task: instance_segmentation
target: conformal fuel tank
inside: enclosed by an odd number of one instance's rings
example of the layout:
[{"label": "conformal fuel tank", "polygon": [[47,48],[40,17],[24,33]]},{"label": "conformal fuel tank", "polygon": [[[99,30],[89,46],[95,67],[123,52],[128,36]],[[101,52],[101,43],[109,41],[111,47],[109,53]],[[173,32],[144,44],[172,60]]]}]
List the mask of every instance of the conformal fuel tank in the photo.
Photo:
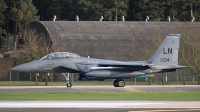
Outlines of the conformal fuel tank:
[{"label": "conformal fuel tank", "polygon": [[140,72],[136,71],[135,72],[133,71],[129,71],[129,72],[121,70],[100,70],[96,71],[93,71],[85,73],[85,75],[90,76],[101,77],[105,77],[103,78],[107,77],[111,78],[109,77],[116,77],[114,78],[121,77],[132,77],[133,76],[145,74],[145,73]]}]

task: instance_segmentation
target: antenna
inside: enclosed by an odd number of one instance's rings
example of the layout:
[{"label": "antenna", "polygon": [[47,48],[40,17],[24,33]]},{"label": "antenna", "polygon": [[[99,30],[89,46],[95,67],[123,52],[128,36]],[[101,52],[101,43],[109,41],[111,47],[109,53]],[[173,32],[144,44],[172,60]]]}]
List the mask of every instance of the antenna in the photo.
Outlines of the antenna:
[{"label": "antenna", "polygon": [[122,21],[124,22],[125,21],[125,17],[123,15],[122,17]]},{"label": "antenna", "polygon": [[146,16],[146,22],[148,22],[149,18],[149,16]]},{"label": "antenna", "polygon": [[171,22],[171,19],[169,15],[167,20],[170,22]]},{"label": "antenna", "polygon": [[53,17],[53,21],[55,21],[57,18],[55,14]]},{"label": "antenna", "polygon": [[101,14],[100,19],[100,21],[103,21],[103,16]]},{"label": "antenna", "polygon": [[77,14],[75,19],[78,21],[79,21],[79,16]]}]

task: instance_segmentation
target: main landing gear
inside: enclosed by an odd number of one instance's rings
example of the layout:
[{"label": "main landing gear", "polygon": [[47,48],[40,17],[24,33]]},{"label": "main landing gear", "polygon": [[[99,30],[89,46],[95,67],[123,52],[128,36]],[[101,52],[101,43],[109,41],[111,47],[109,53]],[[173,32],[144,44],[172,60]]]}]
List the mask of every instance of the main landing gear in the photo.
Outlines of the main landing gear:
[{"label": "main landing gear", "polygon": [[70,80],[71,77],[69,73],[68,72],[66,77],[66,73],[62,73],[63,75],[66,79],[66,85],[68,88],[72,87],[72,83],[71,85]]},{"label": "main landing gear", "polygon": [[116,79],[113,83],[114,87],[124,87],[125,85],[124,79],[123,81],[122,79],[118,80]]}]

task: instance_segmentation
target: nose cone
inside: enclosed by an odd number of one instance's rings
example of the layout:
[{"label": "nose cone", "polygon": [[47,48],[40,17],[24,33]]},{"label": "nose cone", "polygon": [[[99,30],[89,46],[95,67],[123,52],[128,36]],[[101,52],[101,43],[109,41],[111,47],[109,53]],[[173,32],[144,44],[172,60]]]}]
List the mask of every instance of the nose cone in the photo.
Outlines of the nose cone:
[{"label": "nose cone", "polygon": [[22,72],[30,72],[30,68],[31,68],[29,64],[30,63],[24,63],[26,64],[22,64],[14,67],[10,69],[11,71]]}]

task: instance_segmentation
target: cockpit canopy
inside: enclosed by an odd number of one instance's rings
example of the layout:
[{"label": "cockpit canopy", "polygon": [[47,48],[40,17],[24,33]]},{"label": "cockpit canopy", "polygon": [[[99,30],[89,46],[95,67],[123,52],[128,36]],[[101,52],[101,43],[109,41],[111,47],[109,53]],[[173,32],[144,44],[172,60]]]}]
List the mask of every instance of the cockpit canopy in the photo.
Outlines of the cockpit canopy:
[{"label": "cockpit canopy", "polygon": [[50,60],[55,59],[68,58],[77,57],[81,57],[79,55],[67,52],[55,52],[50,54],[49,54],[40,59],[41,60]]}]

